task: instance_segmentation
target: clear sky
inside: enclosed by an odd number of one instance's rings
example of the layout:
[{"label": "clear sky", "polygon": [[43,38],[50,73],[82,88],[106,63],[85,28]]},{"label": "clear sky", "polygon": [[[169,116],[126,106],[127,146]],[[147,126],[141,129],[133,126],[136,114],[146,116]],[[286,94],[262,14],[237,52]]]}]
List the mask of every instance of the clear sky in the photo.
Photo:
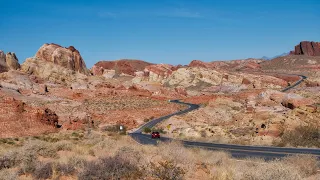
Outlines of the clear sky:
[{"label": "clear sky", "polygon": [[155,63],[186,64],[195,59],[206,61],[238,59],[253,57],[272,56],[292,50],[294,46],[303,40],[320,41],[320,0],[207,0],[75,0],[0,0],[0,50],[16,52],[20,62],[34,55],[41,45],[52,42],[65,46],[73,45],[79,50],[89,68],[99,60],[114,60],[123,58],[140,59]]}]

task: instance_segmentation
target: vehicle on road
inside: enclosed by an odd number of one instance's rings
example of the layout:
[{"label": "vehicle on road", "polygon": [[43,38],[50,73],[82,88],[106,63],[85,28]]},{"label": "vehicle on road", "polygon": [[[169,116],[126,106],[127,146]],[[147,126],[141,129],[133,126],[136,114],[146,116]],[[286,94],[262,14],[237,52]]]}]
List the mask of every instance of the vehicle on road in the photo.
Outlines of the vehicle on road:
[{"label": "vehicle on road", "polygon": [[151,134],[152,138],[160,138],[160,133],[158,132],[152,132]]}]

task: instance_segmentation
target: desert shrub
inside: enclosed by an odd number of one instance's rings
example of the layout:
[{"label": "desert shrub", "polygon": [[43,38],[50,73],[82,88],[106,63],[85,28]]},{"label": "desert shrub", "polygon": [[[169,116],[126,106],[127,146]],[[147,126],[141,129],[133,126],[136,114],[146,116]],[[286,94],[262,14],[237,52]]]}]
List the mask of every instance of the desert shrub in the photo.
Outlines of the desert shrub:
[{"label": "desert shrub", "polygon": [[18,175],[14,170],[8,169],[3,169],[5,170],[0,170],[0,180],[14,180],[18,179]]},{"label": "desert shrub", "polygon": [[283,134],[280,144],[288,144],[297,147],[297,146],[310,147],[316,147],[320,148],[320,140],[319,142],[320,136],[320,131],[319,127],[313,126],[298,126],[293,130]]},{"label": "desert shrub", "polygon": [[145,117],[144,122],[149,122],[151,120],[147,118],[146,119]]},{"label": "desert shrub", "polygon": [[162,180],[178,180],[183,179],[185,172],[182,168],[177,166],[177,165],[174,161],[170,160],[165,160],[167,161],[161,161],[156,164],[152,162],[150,164],[152,176],[158,178]]},{"label": "desert shrub", "polygon": [[[222,166],[226,165],[227,167],[231,162],[230,163],[231,156],[232,155],[228,153],[223,151],[210,151],[202,149],[194,149],[192,153],[197,155],[197,160],[199,160],[204,163],[216,166]],[[211,158],[208,158],[209,157]]]},{"label": "desert shrub", "polygon": [[0,139],[0,143],[14,145],[16,144],[16,141],[19,141],[15,139],[17,138],[3,138],[5,139]]},{"label": "desert shrub", "polygon": [[289,156],[283,159],[283,163],[296,169],[302,177],[308,177],[312,175],[317,173],[317,171],[319,168],[320,164],[316,156],[310,155],[296,155],[292,156]]},{"label": "desert shrub", "polygon": [[9,151],[11,152],[7,152],[7,153],[0,157],[0,170],[6,168],[10,168],[16,166],[16,165],[18,162],[18,152],[16,151]]},{"label": "desert shrub", "polygon": [[120,129],[120,125],[115,125],[111,126],[106,126],[101,128],[102,131],[112,132],[114,133],[118,133],[122,135],[126,135],[127,128],[125,126],[121,126],[124,128],[121,130]]},{"label": "desert shrub", "polygon": [[52,143],[50,143],[42,141],[31,141],[27,142],[23,148],[24,148],[24,151],[28,151],[39,155],[45,157],[53,157],[51,158],[57,157],[57,153],[56,149]]},{"label": "desert shrub", "polygon": [[147,133],[151,133],[151,128],[145,127],[143,130],[143,132]]},{"label": "desert shrub", "polygon": [[53,148],[57,151],[71,151],[74,144],[69,141],[60,141],[58,143],[57,141],[54,145],[55,147]]},{"label": "desert shrub", "polygon": [[154,119],[156,117],[152,116],[150,118],[146,118],[145,117],[144,122],[148,122]]},{"label": "desert shrub", "polygon": [[204,138],[207,136],[206,131],[205,130],[201,130],[200,133],[201,137]]},{"label": "desert shrub", "polygon": [[132,147],[125,146],[120,148],[119,148],[114,156],[120,158],[131,163],[132,164],[145,164],[141,162],[145,159],[143,159],[143,156],[140,151],[137,151],[132,148]]},{"label": "desert shrub", "polygon": [[30,173],[34,172],[34,171],[36,167],[36,161],[37,157],[35,153],[33,152],[28,152],[26,151],[22,153],[20,151],[19,159],[20,163],[19,168],[19,174],[23,174]]},{"label": "desert shrub", "polygon": [[167,142],[165,143],[160,142],[161,144],[157,149],[160,156],[167,160],[176,162],[180,164],[185,164],[183,165],[188,166],[192,167],[196,161],[196,157],[197,158],[193,152],[189,149],[185,148],[181,142],[179,141],[172,141],[168,143]]},{"label": "desert shrub", "polygon": [[120,157],[116,156],[117,157],[112,157],[102,158],[96,161],[89,162],[85,163],[85,165],[83,171],[78,175],[79,180],[96,179],[138,179],[142,176],[142,172],[139,167],[135,164],[130,163],[129,161],[125,160]]},{"label": "desert shrub", "polygon": [[73,157],[69,158],[67,164],[68,164],[73,167],[75,168],[79,168],[80,169],[84,167],[86,163],[86,162],[82,157],[76,156],[71,156]]},{"label": "desert shrub", "polygon": [[166,134],[166,130],[165,132],[163,128],[152,128],[151,131],[156,132],[158,132],[162,134]]},{"label": "desert shrub", "polygon": [[60,139],[56,137],[53,137],[49,135],[44,135],[46,136],[40,136],[40,140],[47,142],[54,143],[59,141]]},{"label": "desert shrub", "polygon": [[231,180],[235,179],[234,176],[234,174],[231,168],[227,167],[218,167],[220,168],[216,168],[213,174],[212,179],[215,180]]},{"label": "desert shrub", "polygon": [[95,152],[94,149],[89,149],[88,152],[89,155],[94,156],[95,156]]},{"label": "desert shrub", "polygon": [[55,171],[61,175],[72,175],[75,171],[74,165],[73,167],[71,164],[67,163],[63,164],[57,164],[55,168]]},{"label": "desert shrub", "polygon": [[242,178],[239,179],[254,180],[276,180],[274,179],[281,180],[297,180],[301,179],[301,176],[300,176],[298,171],[290,166],[289,166],[284,163],[275,161],[276,162],[270,162],[266,164],[260,164],[253,166],[247,166],[242,168],[242,173],[243,171]]},{"label": "desert shrub", "polygon": [[48,162],[50,163],[37,162],[34,170],[32,174],[32,176],[36,179],[48,179],[52,177],[53,171],[52,167],[52,163]]}]

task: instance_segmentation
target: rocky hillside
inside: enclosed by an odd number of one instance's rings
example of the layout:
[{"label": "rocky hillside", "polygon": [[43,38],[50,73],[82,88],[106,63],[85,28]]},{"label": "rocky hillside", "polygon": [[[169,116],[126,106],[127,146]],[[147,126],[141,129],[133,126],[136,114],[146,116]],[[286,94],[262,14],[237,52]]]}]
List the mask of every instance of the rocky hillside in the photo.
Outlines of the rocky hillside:
[{"label": "rocky hillside", "polygon": [[91,71],[93,75],[98,75],[111,74],[112,78],[115,75],[125,74],[134,76],[136,71],[143,71],[147,65],[148,66],[152,64],[141,60],[137,60],[121,59],[123,60],[111,61],[100,61],[93,66],[91,70]]},{"label": "rocky hillside", "polygon": [[223,69],[231,71],[250,70],[258,70],[260,69],[260,65],[259,64],[265,60],[257,59],[244,59],[246,60],[241,60],[223,61],[217,61],[207,62],[203,62],[199,60],[194,60],[187,66],[192,67],[201,67],[213,69]]},{"label": "rocky hillside", "polygon": [[11,70],[15,70],[20,68],[20,63],[19,65],[18,59],[15,53],[8,52],[6,55],[3,51],[0,50],[0,73],[3,72],[5,72]]},{"label": "rocky hillside", "polygon": [[318,71],[320,68],[320,56],[315,56],[297,55],[287,55],[289,56],[279,57],[269,61],[266,61],[260,64],[263,70],[272,70],[270,71],[279,70],[283,70],[287,72],[292,71],[307,71],[305,72],[312,71]]},{"label": "rocky hillside", "polygon": [[317,42],[303,41],[299,43],[301,44],[295,46],[295,50],[290,52],[291,55],[298,55],[315,56],[320,56],[320,42]]},{"label": "rocky hillside", "polygon": [[88,74],[88,69],[87,71],[86,65],[80,54],[80,52],[72,46],[65,48],[59,45],[51,43],[52,44],[45,44],[41,47],[40,48],[36,54],[36,58],[42,60],[50,62],[80,73],[87,74]]}]

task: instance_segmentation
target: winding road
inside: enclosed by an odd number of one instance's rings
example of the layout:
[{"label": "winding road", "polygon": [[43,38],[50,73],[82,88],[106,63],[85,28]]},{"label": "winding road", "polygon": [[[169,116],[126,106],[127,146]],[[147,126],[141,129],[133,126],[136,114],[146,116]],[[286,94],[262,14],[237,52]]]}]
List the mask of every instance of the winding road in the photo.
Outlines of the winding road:
[{"label": "winding road", "polygon": [[[256,146],[247,146],[228,144],[209,143],[203,142],[197,142],[191,141],[179,140],[187,147],[191,147],[202,148],[210,150],[214,150],[225,151],[230,152],[232,156],[237,158],[252,157],[257,157],[267,159],[271,159],[284,157],[288,155],[299,154],[312,154],[316,156],[320,159],[320,149],[298,148],[284,148],[278,147]],[[145,124],[140,127],[134,132],[129,134],[134,140],[141,144],[148,144],[157,145],[159,140],[163,142],[174,140],[170,138],[164,137],[159,138],[161,139],[152,139],[150,135],[146,134],[142,134],[143,128],[152,128],[157,124],[171,117],[176,115],[180,115],[194,110],[199,108],[199,105],[188,103],[181,102],[178,100],[172,100],[169,102],[187,105],[190,106],[186,109],[181,111],[176,112],[172,114],[155,119]],[[308,77],[302,75],[298,75],[301,79],[294,84],[282,90],[284,92],[289,90],[299,85],[303,80]]]}]

